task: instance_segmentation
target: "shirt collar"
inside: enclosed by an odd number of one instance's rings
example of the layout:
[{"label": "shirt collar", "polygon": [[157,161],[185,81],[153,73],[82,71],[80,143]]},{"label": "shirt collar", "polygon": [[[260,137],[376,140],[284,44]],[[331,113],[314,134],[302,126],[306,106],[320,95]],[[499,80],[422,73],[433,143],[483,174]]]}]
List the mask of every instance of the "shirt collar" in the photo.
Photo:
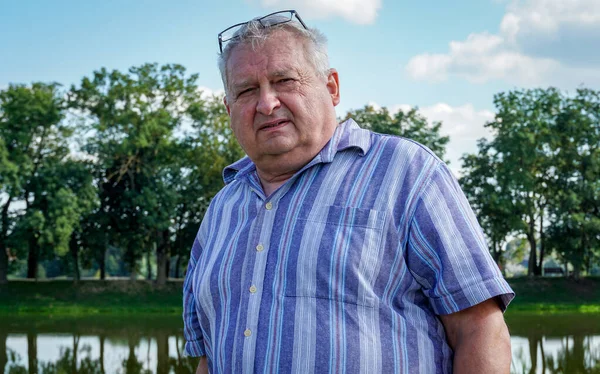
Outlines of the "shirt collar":
[{"label": "shirt collar", "polygon": [[[349,119],[338,125],[331,139],[319,153],[315,158],[320,158],[319,162],[327,163],[332,162],[337,153],[349,149],[358,149],[360,156],[364,156],[369,150],[371,145],[371,140],[370,131],[361,128],[353,119]],[[243,177],[255,171],[256,167],[249,157],[245,157],[226,167],[223,171],[223,178],[226,185],[235,180]]]}]

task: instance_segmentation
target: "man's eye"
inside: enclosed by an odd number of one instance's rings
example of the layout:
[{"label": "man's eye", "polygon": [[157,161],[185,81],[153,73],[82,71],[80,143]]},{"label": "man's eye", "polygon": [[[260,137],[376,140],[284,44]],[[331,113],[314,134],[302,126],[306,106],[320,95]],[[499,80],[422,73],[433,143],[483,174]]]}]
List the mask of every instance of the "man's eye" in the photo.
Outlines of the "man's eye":
[{"label": "man's eye", "polygon": [[245,89],[239,92],[237,96],[239,97],[249,93],[255,88],[248,88],[246,89]]},{"label": "man's eye", "polygon": [[279,80],[278,79],[277,83],[288,83],[293,81],[293,79],[291,78],[284,78]]}]

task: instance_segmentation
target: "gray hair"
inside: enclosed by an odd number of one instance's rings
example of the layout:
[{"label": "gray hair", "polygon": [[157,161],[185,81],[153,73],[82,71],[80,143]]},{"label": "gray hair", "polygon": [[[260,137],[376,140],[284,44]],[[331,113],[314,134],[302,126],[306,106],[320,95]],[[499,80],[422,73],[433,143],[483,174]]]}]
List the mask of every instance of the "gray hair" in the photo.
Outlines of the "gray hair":
[{"label": "gray hair", "polygon": [[328,76],[330,69],[327,48],[327,40],[324,34],[318,30],[313,28],[306,29],[298,22],[292,21],[271,26],[265,27],[256,19],[254,19],[245,24],[236,32],[234,37],[225,44],[222,52],[218,58],[218,64],[226,95],[230,94],[227,73],[227,62],[236,46],[250,44],[253,50],[257,50],[269,37],[273,33],[279,30],[283,30],[294,35],[304,42],[304,50],[306,57],[313,67],[316,74],[324,78]]}]

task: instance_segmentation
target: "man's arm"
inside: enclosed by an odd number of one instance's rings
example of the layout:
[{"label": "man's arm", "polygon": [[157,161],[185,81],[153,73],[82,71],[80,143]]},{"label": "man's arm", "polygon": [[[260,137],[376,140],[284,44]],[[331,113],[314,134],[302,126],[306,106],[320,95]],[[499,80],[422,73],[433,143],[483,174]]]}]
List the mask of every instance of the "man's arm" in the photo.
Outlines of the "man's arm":
[{"label": "man's arm", "polygon": [[208,368],[206,356],[201,356],[200,359],[198,366],[196,370],[196,374],[207,374],[209,373]]},{"label": "man's arm", "polygon": [[449,344],[454,351],[454,373],[510,373],[511,353],[510,336],[501,311],[493,298],[469,308],[449,315],[439,315],[444,326]]}]

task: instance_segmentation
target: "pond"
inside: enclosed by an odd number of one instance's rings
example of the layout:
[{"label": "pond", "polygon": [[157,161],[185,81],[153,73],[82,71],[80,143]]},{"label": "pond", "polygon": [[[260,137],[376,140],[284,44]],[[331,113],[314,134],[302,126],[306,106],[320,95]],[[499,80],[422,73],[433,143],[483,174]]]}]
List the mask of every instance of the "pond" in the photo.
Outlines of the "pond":
[{"label": "pond", "polygon": [[[193,373],[198,359],[184,357],[181,321],[178,317],[143,318],[137,317],[104,317],[68,319],[64,318],[2,318],[0,325],[0,373],[141,373]],[[507,313],[506,319],[511,331],[513,355],[511,373],[600,373],[600,314],[574,314],[540,315],[524,313]]]}]

